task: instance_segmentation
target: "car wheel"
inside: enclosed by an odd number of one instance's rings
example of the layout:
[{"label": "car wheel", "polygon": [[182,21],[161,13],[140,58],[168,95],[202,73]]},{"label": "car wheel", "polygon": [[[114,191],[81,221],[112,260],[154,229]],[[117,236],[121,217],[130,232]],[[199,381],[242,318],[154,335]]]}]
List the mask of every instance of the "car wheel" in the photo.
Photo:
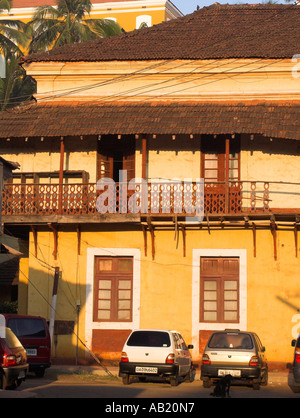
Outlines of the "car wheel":
[{"label": "car wheel", "polygon": [[38,370],[35,372],[36,377],[41,378],[44,376],[45,372],[45,368],[42,368]]},{"label": "car wheel", "polygon": [[203,387],[206,388],[211,388],[212,384],[212,380],[208,378],[207,378],[203,380]]},{"label": "car wheel", "polygon": [[268,384],[268,369],[266,369],[264,373],[261,381],[261,385],[263,386],[267,386]]},{"label": "car wheel", "polygon": [[124,385],[129,385],[130,381],[130,376],[131,375],[127,374],[126,375],[122,377],[122,381]]},{"label": "car wheel", "polygon": [[171,386],[177,386],[179,382],[178,381],[178,377],[172,377],[171,376],[170,381]]},{"label": "car wheel", "polygon": [[255,379],[254,381],[253,379],[252,386],[254,390],[259,390],[260,388],[260,381]]},{"label": "car wheel", "polygon": [[0,389],[5,390],[6,390],[7,386],[7,383],[6,378],[4,374],[1,374],[0,377]]},{"label": "car wheel", "polygon": [[193,368],[191,365],[191,369],[190,367],[189,371],[185,377],[185,381],[190,382],[190,383],[193,382],[194,378],[193,372]]}]

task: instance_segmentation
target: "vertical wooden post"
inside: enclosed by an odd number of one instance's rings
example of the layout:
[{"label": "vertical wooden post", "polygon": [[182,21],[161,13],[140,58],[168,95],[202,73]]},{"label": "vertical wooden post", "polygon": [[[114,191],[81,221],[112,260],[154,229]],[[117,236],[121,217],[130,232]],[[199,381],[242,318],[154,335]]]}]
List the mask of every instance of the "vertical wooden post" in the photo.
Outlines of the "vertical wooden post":
[{"label": "vertical wooden post", "polygon": [[297,259],[298,255],[298,226],[296,222],[294,225],[294,231],[295,247],[295,256]]},{"label": "vertical wooden post", "polygon": [[147,227],[146,225],[142,225],[143,234],[144,240],[144,249],[145,257],[147,257]]},{"label": "vertical wooden post", "polygon": [[147,176],[147,138],[144,136],[142,139],[142,178],[146,180]]},{"label": "vertical wooden post", "polygon": [[34,241],[35,257],[37,257],[37,231],[35,227],[33,226],[31,226],[31,229],[33,236]]},{"label": "vertical wooden post", "polygon": [[61,137],[60,148],[60,161],[59,180],[59,213],[62,214],[63,198],[63,178],[64,160],[64,141],[63,137]]},{"label": "vertical wooden post", "polygon": [[253,256],[256,257],[256,226],[253,222],[252,226],[253,238]]},{"label": "vertical wooden post", "polygon": [[271,231],[273,238],[274,257],[275,262],[277,259],[277,238],[276,227],[276,223],[273,221],[271,221]]},{"label": "vertical wooden post", "polygon": [[227,137],[226,136],[225,143],[225,212],[226,214],[229,213],[229,163],[230,143],[230,139]]}]

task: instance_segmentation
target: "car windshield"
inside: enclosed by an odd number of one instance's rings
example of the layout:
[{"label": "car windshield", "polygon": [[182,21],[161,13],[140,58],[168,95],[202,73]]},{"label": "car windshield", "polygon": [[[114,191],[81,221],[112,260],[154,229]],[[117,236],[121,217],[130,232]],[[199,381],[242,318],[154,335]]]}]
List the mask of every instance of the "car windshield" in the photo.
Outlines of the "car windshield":
[{"label": "car windshield", "polygon": [[136,331],[131,334],[131,335],[127,343],[128,346],[132,346],[153,347],[169,347],[171,344],[169,335],[167,332],[153,331]]},{"label": "car windshield", "polygon": [[9,318],[8,325],[18,338],[42,338],[46,337],[46,333],[44,323],[42,319],[36,318]]},{"label": "car windshield", "polygon": [[242,333],[226,333],[221,332],[213,334],[207,347],[217,349],[215,348],[234,349],[253,349],[253,342],[250,334]]},{"label": "car windshield", "polygon": [[9,328],[5,328],[4,331],[2,328],[0,335],[5,341],[5,342],[9,349],[13,348],[22,347],[22,345],[18,339],[15,335]]}]

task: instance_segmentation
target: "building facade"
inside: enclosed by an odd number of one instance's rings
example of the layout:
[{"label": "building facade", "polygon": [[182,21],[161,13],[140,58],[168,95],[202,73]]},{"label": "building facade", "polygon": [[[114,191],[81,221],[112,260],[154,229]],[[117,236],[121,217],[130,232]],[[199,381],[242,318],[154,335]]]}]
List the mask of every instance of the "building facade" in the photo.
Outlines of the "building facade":
[{"label": "building facade", "polygon": [[87,361],[91,351],[102,359],[117,361],[127,335],[133,328],[156,328],[177,329],[194,348],[192,352],[194,363],[199,362],[205,344],[212,330],[235,328],[257,332],[266,347],[270,368],[285,368],[292,360],[291,338],[299,331],[300,286],[299,282],[300,150],[300,85],[295,57],[299,43],[299,7],[288,5],[224,6],[218,5],[198,10],[191,15],[144,30],[86,44],[79,44],[25,57],[22,63],[28,74],[37,80],[36,100],[0,114],[0,146],[3,157],[20,162],[21,171],[4,187],[2,217],[6,230],[27,229],[30,255],[20,265],[24,283],[19,296],[19,313],[37,314],[50,318],[55,267],[60,271],[55,311],[56,329],[53,344],[53,356],[60,359],[73,359],[78,346],[80,361]]},{"label": "building facade", "polygon": [[[122,0],[116,1],[92,0],[92,9],[89,18],[98,19],[110,19],[115,21],[126,31],[130,31],[135,29],[139,29],[143,24],[149,27],[168,20],[183,16],[174,4],[168,0]],[[5,15],[9,19],[15,19],[27,22],[31,20],[37,7],[48,5],[55,6],[56,0],[13,0],[13,6],[9,12],[2,12],[1,19],[5,19]]]}]

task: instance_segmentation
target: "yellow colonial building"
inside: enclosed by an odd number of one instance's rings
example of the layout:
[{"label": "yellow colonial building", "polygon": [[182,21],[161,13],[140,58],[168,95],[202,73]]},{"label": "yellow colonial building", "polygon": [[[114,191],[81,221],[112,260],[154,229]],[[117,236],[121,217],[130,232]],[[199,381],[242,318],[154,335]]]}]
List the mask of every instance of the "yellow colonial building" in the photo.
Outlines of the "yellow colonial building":
[{"label": "yellow colonial building", "polygon": [[[115,21],[126,31],[138,29],[143,25],[150,27],[159,23],[183,16],[179,9],[169,0],[117,0],[119,1],[92,0],[92,9],[89,18],[100,19],[110,19]],[[56,0],[13,0],[13,6],[9,12],[2,12],[1,19],[6,18],[19,20],[26,22],[31,20],[37,7],[48,5],[55,6]]]},{"label": "yellow colonial building", "polygon": [[[257,332],[266,348],[270,369],[287,368],[292,359],[291,339],[300,331],[300,264],[299,241],[300,205],[300,80],[298,67],[300,7],[288,5],[213,6],[196,11],[190,15],[149,28],[87,43],[68,46],[22,58],[22,65],[37,82],[36,100],[0,114],[0,146],[2,158],[20,163],[20,171],[4,186],[2,213],[5,233],[27,240],[29,253],[20,260],[19,313],[37,314],[49,318],[55,308],[55,322],[52,353],[57,360],[74,359],[78,348],[80,361],[88,361],[92,353],[102,359],[118,361],[126,337],[133,328],[156,328],[177,329],[194,348],[192,352],[194,363],[199,363],[205,343],[212,330],[235,328]],[[57,304],[51,307],[54,280],[58,280]]]}]

